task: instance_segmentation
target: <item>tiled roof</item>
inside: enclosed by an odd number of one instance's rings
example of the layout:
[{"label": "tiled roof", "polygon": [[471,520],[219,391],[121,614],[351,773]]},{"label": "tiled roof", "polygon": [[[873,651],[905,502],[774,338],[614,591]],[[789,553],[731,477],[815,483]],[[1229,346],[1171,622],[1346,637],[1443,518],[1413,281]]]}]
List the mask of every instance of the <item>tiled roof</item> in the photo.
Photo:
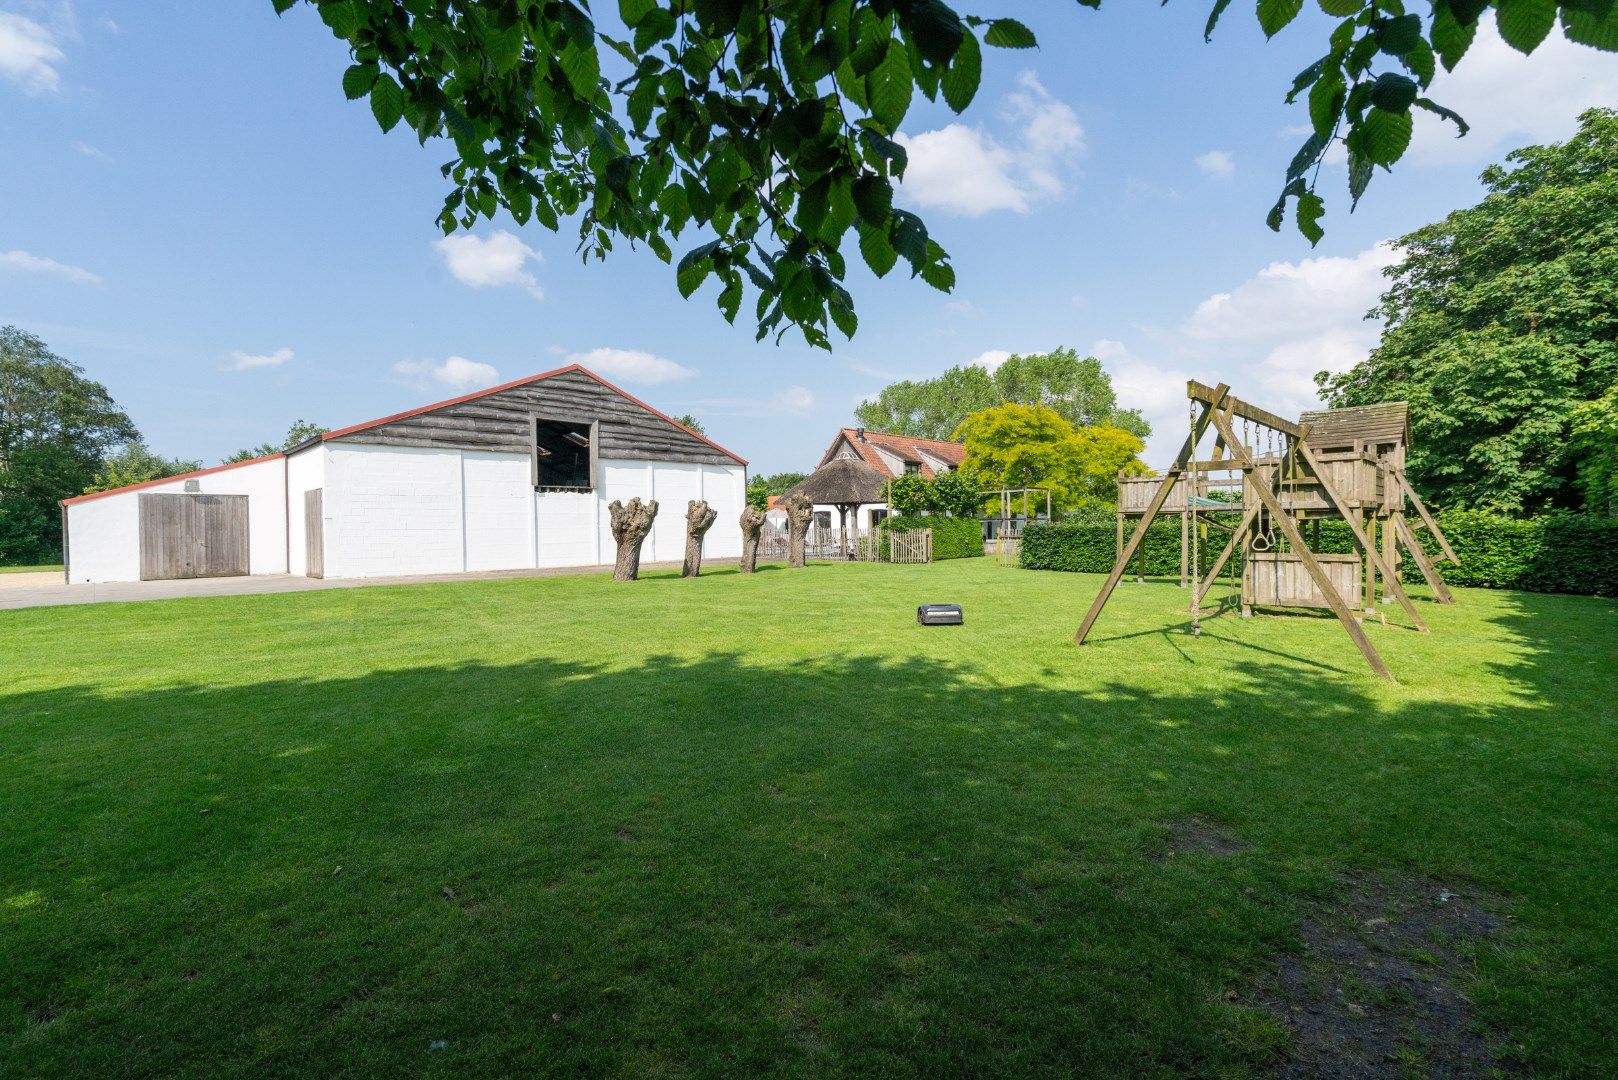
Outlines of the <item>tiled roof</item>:
[{"label": "tiled roof", "polygon": [[888,478],[898,475],[875,448],[879,447],[903,462],[918,464],[920,476],[931,478],[936,474],[928,458],[942,461],[952,468],[958,468],[965,456],[964,445],[946,440],[928,439],[867,430],[862,433],[858,428],[842,428],[822,459],[822,465],[833,459],[841,442],[846,441],[863,461]]}]

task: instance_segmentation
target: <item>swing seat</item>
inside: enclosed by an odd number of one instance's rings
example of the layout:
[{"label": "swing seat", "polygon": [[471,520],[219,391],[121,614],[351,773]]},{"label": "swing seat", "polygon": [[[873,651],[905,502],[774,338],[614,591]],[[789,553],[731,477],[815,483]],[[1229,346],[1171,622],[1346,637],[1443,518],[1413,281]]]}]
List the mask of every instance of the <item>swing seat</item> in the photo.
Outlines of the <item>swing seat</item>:
[{"label": "swing seat", "polygon": [[[1306,569],[1300,556],[1295,552],[1250,551],[1244,581],[1242,604],[1248,606],[1330,608],[1329,604]],[[1315,554],[1334,590],[1353,607],[1359,591],[1362,572],[1361,559],[1357,554]]]}]

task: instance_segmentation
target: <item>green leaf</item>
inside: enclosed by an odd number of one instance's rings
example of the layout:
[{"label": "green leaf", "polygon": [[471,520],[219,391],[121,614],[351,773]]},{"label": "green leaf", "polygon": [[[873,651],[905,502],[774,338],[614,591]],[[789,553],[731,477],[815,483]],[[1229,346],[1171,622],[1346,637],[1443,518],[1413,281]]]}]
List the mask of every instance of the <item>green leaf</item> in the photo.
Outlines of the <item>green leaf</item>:
[{"label": "green leaf", "polygon": [[370,101],[373,114],[382,130],[387,133],[401,120],[403,109],[403,90],[390,74],[383,72],[378,75],[370,90]]},{"label": "green leaf", "polygon": [[1469,125],[1458,113],[1427,98],[1421,97],[1415,100],[1414,105],[1456,124],[1458,131],[1457,138],[1466,135],[1469,130]]},{"label": "green leaf", "polygon": [[1567,37],[1573,41],[1608,52],[1618,52],[1618,4],[1610,5],[1605,12],[1579,9],[1568,3],[1562,8],[1561,19]]},{"label": "green leaf", "polygon": [[928,241],[928,259],[920,273],[923,280],[937,290],[947,293],[952,291],[956,283],[956,275],[943,249],[936,242]]},{"label": "green leaf", "polygon": [[1033,48],[1037,46],[1037,38],[1024,24],[1013,19],[1003,18],[990,21],[983,43],[993,47],[1017,49]]},{"label": "green leaf", "polygon": [[1290,197],[1301,194],[1306,190],[1302,179],[1292,179],[1282,190],[1278,199],[1266,216],[1266,224],[1273,231],[1278,232],[1284,220],[1286,205]]},{"label": "green leaf", "polygon": [[1305,191],[1298,195],[1296,214],[1296,220],[1300,233],[1310,240],[1312,246],[1316,245],[1324,235],[1324,229],[1317,223],[1324,212],[1324,202],[1314,191]]},{"label": "green leaf", "polygon": [[626,26],[632,29],[636,28],[645,17],[658,8],[657,0],[619,0],[619,9],[620,17]]},{"label": "green leaf", "polygon": [[892,238],[894,249],[910,263],[914,275],[921,272],[927,261],[928,234],[925,225],[919,217],[907,211],[895,210],[892,214],[893,227]]},{"label": "green leaf", "polygon": [[944,64],[956,55],[967,34],[959,15],[941,0],[917,0],[907,9],[901,8],[901,23],[909,30],[923,57],[935,64]]},{"label": "green leaf", "polygon": [[1529,54],[1543,42],[1555,24],[1557,12],[1557,0],[1498,0],[1496,21],[1501,37],[1512,47],[1525,54]]},{"label": "green leaf", "polygon": [[981,81],[982,59],[981,48],[975,35],[969,32],[964,35],[952,61],[942,77],[941,84],[945,101],[955,113],[963,112],[973,100]]},{"label": "green leaf", "polygon": [[832,320],[847,339],[852,339],[857,332],[858,320],[852,308],[834,299],[828,305],[828,310]]},{"label": "green leaf", "polygon": [[1258,0],[1257,9],[1259,23],[1267,37],[1272,37],[1297,17],[1303,7],[1303,0]]},{"label": "green leaf", "polygon": [[1350,193],[1355,207],[1367,188],[1373,176],[1375,163],[1360,154],[1351,146],[1348,152],[1348,180]]},{"label": "green leaf", "polygon": [[335,36],[345,40],[351,39],[359,28],[359,16],[352,3],[347,0],[339,0],[339,2],[327,2],[319,6],[319,15],[332,31]]},{"label": "green leaf", "polygon": [[490,30],[483,38],[484,49],[497,72],[504,73],[511,71],[520,60],[525,40],[523,25],[519,22],[504,28]]},{"label": "green leaf", "polygon": [[692,249],[681,258],[677,268],[677,285],[683,297],[689,298],[704,281],[713,268],[712,257],[723,241],[715,240]]},{"label": "green leaf", "polygon": [[1418,96],[1418,87],[1415,81],[1405,76],[1394,73],[1383,73],[1374,82],[1371,89],[1371,100],[1376,107],[1394,112],[1406,112]]},{"label": "green leaf", "polygon": [[1205,43],[1209,43],[1219,20],[1229,5],[1230,0],[1216,0],[1210,12],[1205,28]]},{"label": "green leaf", "polygon": [[375,82],[379,73],[376,63],[364,63],[350,66],[343,75],[342,84],[346,96],[350,101],[366,96]]},{"label": "green leaf", "polygon": [[1419,15],[1405,15],[1381,22],[1376,34],[1378,46],[1385,53],[1395,56],[1402,56],[1422,41],[1422,25]]},{"label": "green leaf", "polygon": [[1313,132],[1296,153],[1288,168],[1286,176],[1289,181],[1302,175],[1319,160],[1329,143],[1329,139]]},{"label": "green leaf", "polygon": [[897,260],[897,253],[887,238],[887,225],[875,225],[862,222],[859,226],[859,246],[861,254],[868,267],[879,278],[885,276],[893,267]]},{"label": "green leaf", "polygon": [[861,219],[869,224],[885,226],[891,213],[893,193],[891,184],[885,177],[867,174],[855,181],[852,191],[853,200]]},{"label": "green leaf", "polygon": [[1364,0],[1318,0],[1319,6],[1324,13],[1335,17],[1344,18],[1357,14],[1365,7]]},{"label": "green leaf", "polygon": [[1476,18],[1463,23],[1448,4],[1435,7],[1431,30],[1431,42],[1446,70],[1452,70],[1461,58],[1467,52],[1475,38],[1477,27]]},{"label": "green leaf", "polygon": [[866,83],[871,115],[889,136],[896,133],[910,105],[914,88],[907,51],[900,41],[892,39],[886,57],[867,78]]},{"label": "green leaf", "polygon": [[1288,104],[1294,103],[1299,93],[1319,80],[1333,59],[1328,55],[1315,62],[1303,70],[1295,77],[1291,88],[1285,99]]},{"label": "green leaf", "polygon": [[1389,166],[1398,161],[1408,147],[1413,129],[1412,117],[1408,111],[1391,111],[1378,107],[1372,107],[1350,136],[1357,137],[1363,154],[1374,164]]},{"label": "green leaf", "polygon": [[582,48],[570,41],[562,50],[558,58],[558,62],[570,85],[581,98],[592,99],[599,90],[599,57],[594,47]]},{"label": "green leaf", "polygon": [[1332,69],[1322,76],[1312,88],[1309,97],[1309,112],[1314,132],[1322,138],[1329,138],[1335,129],[1342,112],[1347,93],[1346,82],[1340,70]]}]

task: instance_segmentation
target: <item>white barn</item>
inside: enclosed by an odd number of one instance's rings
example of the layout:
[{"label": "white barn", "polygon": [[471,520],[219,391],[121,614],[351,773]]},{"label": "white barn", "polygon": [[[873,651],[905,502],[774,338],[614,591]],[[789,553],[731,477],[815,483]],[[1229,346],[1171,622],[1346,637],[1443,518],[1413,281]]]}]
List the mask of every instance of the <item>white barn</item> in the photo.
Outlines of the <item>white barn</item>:
[{"label": "white barn", "polygon": [[64,556],[70,584],[263,573],[345,578],[602,565],[615,558],[607,504],[636,497],[659,500],[661,510],[642,551],[645,562],[681,559],[687,501],[705,498],[720,516],[704,542],[708,558],[738,557],[742,541],[736,523],[745,503],[746,461],[578,365],[571,366],[325,434],[282,453],[63,501]]}]

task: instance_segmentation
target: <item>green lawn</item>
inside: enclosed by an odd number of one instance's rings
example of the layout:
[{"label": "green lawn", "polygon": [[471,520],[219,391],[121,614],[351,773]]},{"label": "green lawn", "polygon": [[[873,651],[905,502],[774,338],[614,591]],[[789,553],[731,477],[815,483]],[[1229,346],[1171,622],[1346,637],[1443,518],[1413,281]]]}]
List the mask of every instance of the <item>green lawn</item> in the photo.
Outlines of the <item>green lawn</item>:
[{"label": "green lawn", "polygon": [[0,574],[27,573],[53,572],[60,573],[64,570],[63,564],[42,564],[38,565],[18,565],[14,566],[0,565]]},{"label": "green lawn", "polygon": [[[1100,579],[1004,569],[976,560],[927,566],[840,565],[616,584],[602,577],[538,578],[0,612],[0,1075],[286,1075],[1010,1073],[1241,1075],[1273,1065],[1277,1028],[1244,1002],[1298,941],[1299,915],[1355,875],[1414,876],[1500,896],[1511,931],[1478,949],[1469,992],[1499,1054],[1546,1076],[1618,1074],[1613,1008],[1618,995],[1618,603],[1463,589],[1454,608],[1420,602],[1433,633],[1372,627],[1400,683],[1375,681],[1334,621],[1310,616],[1209,619],[1200,640],[1185,634],[1184,593],[1169,583],[1123,586],[1082,650],[1069,640]],[[1162,857],[1171,824],[1195,814],[1251,845],[1235,854]],[[913,608],[926,600],[964,603],[966,627],[918,628]]]}]

